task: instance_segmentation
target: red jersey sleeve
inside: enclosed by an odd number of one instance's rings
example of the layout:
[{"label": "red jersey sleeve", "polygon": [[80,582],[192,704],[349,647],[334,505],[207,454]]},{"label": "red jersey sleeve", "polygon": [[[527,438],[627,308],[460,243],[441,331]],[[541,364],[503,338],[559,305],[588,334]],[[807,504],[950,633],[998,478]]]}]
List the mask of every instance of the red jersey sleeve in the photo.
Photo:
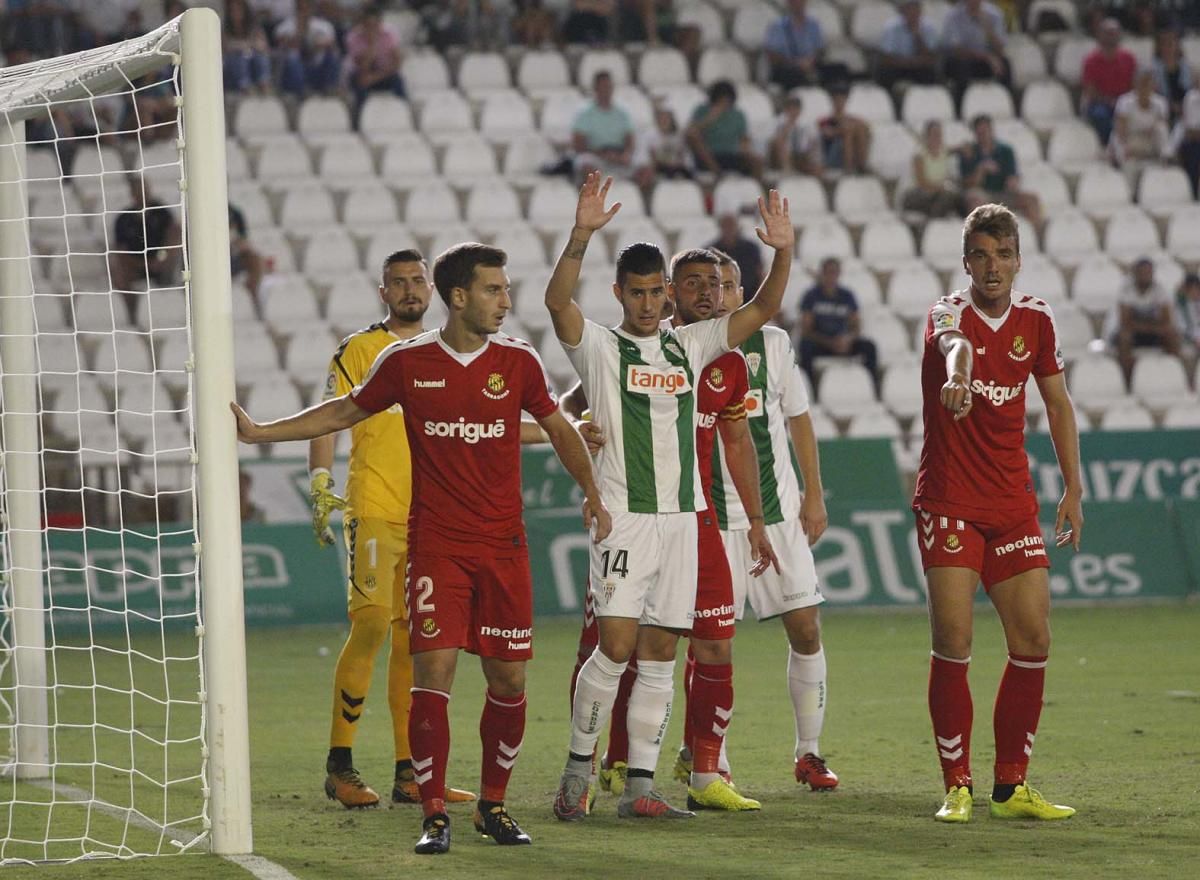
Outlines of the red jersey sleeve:
[{"label": "red jersey sleeve", "polygon": [[558,402],[551,382],[538,355],[533,350],[522,352],[522,409],[529,413],[536,419],[543,419],[553,414],[558,408]]},{"label": "red jersey sleeve", "polygon": [[745,399],[749,392],[748,373],[744,357],[731,358],[730,377],[732,386],[728,403],[719,413],[718,418],[725,421],[735,421],[746,418]]},{"label": "red jersey sleeve", "polygon": [[1061,373],[1065,368],[1065,363],[1058,337],[1057,327],[1050,306],[1042,304],[1044,310],[1040,310],[1039,317],[1043,325],[1037,358],[1032,371],[1035,377],[1044,377]]},{"label": "red jersey sleeve", "polygon": [[365,411],[374,414],[382,411],[397,403],[403,403],[404,382],[403,359],[399,343],[395,343],[382,350],[360,384],[350,391],[351,400]]}]

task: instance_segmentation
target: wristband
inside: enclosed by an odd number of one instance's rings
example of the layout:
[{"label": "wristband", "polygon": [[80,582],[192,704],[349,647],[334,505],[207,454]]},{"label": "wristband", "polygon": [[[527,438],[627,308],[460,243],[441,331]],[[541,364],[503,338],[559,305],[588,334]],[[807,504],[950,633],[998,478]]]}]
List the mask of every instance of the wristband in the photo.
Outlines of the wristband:
[{"label": "wristband", "polygon": [[311,468],[309,474],[310,478],[310,482],[322,474],[328,475],[332,478],[331,471],[327,468],[321,467]]}]

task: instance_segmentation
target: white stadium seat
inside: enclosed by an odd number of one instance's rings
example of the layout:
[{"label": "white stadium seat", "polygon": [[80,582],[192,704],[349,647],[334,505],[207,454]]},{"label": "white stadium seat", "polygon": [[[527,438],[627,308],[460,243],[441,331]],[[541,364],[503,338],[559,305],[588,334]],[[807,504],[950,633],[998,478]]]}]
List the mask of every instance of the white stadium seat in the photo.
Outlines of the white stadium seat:
[{"label": "white stadium seat", "polygon": [[780,12],[766,0],[744,0],[734,6],[735,11],[733,17],[731,35],[735,43],[747,50],[757,51],[762,47],[768,25],[780,16]]},{"label": "white stadium seat", "polygon": [[1166,250],[1177,259],[1193,263],[1200,262],[1200,206],[1193,203],[1175,210],[1168,220],[1166,236]]},{"label": "white stadium seat", "polygon": [[1005,119],[996,119],[994,125],[996,139],[1009,144],[1013,149],[1016,156],[1019,168],[1023,168],[1029,163],[1042,161],[1043,156],[1040,142],[1036,134],[1025,121],[1014,117]]},{"label": "white stadium seat", "polygon": [[814,86],[793,88],[788,95],[799,97],[801,101],[800,123],[815,125],[820,119],[832,114],[832,101],[827,91],[822,88]]},{"label": "white stadium seat", "polygon": [[244,181],[231,181],[228,185],[228,200],[231,205],[238,208],[242,213],[250,230],[256,230],[263,226],[274,225],[275,221],[269,199],[257,183],[248,180]]},{"label": "white stadium seat", "polygon": [[425,183],[417,185],[408,192],[405,210],[405,223],[416,232],[427,231],[459,223],[462,219],[460,211],[458,198],[445,182],[436,178]]},{"label": "white stadium seat", "polygon": [[614,88],[613,104],[628,113],[636,134],[654,127],[654,107],[647,93],[642,87],[632,83]]},{"label": "white stadium seat", "polygon": [[415,127],[412,109],[407,101],[394,95],[381,93],[371,93],[363,105],[360,117],[360,131],[364,139],[373,145],[385,146],[393,135],[405,133],[411,133]]},{"label": "white stadium seat", "polygon": [[808,175],[791,175],[780,179],[775,186],[781,196],[788,199],[790,215],[794,226],[800,228],[820,217],[825,217],[830,214],[828,200],[823,186],[818,178]]},{"label": "white stadium seat", "polygon": [[703,192],[693,180],[661,180],[655,186],[650,198],[650,214],[663,228],[674,231],[687,221],[706,213]]},{"label": "white stadium seat", "polygon": [[528,207],[528,220],[534,227],[544,231],[557,231],[573,223],[578,199],[576,191],[566,180],[556,178],[542,180],[533,188]]},{"label": "white stadium seat", "polygon": [[901,318],[923,324],[929,310],[937,299],[945,294],[945,288],[937,274],[924,263],[919,260],[915,260],[896,267],[889,277],[886,296],[888,308]]},{"label": "white stadium seat", "polygon": [[517,86],[528,94],[536,96],[551,90],[562,89],[571,86],[570,75],[564,55],[556,50],[530,50],[523,54],[517,68]]},{"label": "white stadium seat", "polygon": [[868,159],[868,164],[872,171],[890,181],[899,180],[911,175],[913,158],[920,146],[918,139],[902,122],[875,122],[871,127],[871,136]]},{"label": "white stadium seat", "polygon": [[1130,189],[1127,176],[1107,163],[1095,162],[1082,168],[1076,187],[1076,207],[1095,218],[1108,218],[1130,205]]},{"label": "white stadium seat", "polygon": [[502,175],[514,185],[520,187],[531,187],[541,178],[540,169],[556,160],[557,154],[546,138],[541,133],[533,132],[509,140],[506,145],[502,165]]},{"label": "white stadium seat", "polygon": [[1059,41],[1054,54],[1054,75],[1071,87],[1076,87],[1080,84],[1083,60],[1087,55],[1097,44],[1093,39],[1079,34],[1068,33],[1064,38]]},{"label": "white stadium seat", "polygon": [[1068,89],[1060,81],[1049,79],[1031,83],[1023,90],[1021,104],[1021,117],[1035,129],[1041,132],[1048,132],[1061,120],[1071,118],[1076,112]]},{"label": "white stadium seat", "polygon": [[860,411],[875,407],[876,400],[873,380],[868,370],[859,362],[846,359],[830,359],[820,375],[818,382],[819,403],[835,418],[848,419]]},{"label": "white stadium seat", "polygon": [[712,6],[701,0],[694,0],[680,5],[676,11],[678,24],[697,28],[701,34],[701,43],[704,47],[725,42],[725,22],[721,14]]},{"label": "white stadium seat", "polygon": [[1022,264],[1021,269],[1015,280],[1015,286],[1019,291],[1031,294],[1047,300],[1055,308],[1067,298],[1067,286],[1062,272],[1049,256],[1035,252],[1029,252],[1025,246],[1025,237],[1022,235]]},{"label": "white stadium seat", "polygon": [[408,189],[437,176],[437,168],[434,151],[421,133],[411,132],[393,136],[385,147],[380,162],[380,177],[389,186],[401,189]]},{"label": "white stadium seat", "polygon": [[580,60],[576,76],[576,82],[579,87],[590,92],[595,74],[602,71],[609,72],[615,85],[623,85],[632,81],[628,58],[624,52],[616,49],[587,49],[583,54]]},{"label": "white stadium seat", "polygon": [[685,84],[691,80],[687,59],[680,50],[669,46],[658,46],[647,49],[638,60],[636,80],[645,88]]},{"label": "white stadium seat", "polygon": [[1174,404],[1185,402],[1195,402],[1195,396],[1189,388],[1187,374],[1182,360],[1177,356],[1159,352],[1139,353],[1134,365],[1130,383],[1131,392],[1144,406],[1153,411],[1162,412]]},{"label": "white stadium seat", "polygon": [[447,142],[474,130],[473,116],[470,105],[457,91],[448,90],[430,94],[421,108],[418,127],[423,134],[435,143]]},{"label": "white stadium seat", "polygon": [[557,91],[547,96],[542,106],[539,122],[540,131],[555,144],[570,144],[573,123],[579,112],[587,105],[588,101],[580,93],[573,91]]},{"label": "white stadium seat", "polygon": [[258,141],[259,151],[256,162],[256,179],[263,184],[285,187],[291,182],[310,180],[313,170],[312,163],[307,149],[295,135],[280,134]]},{"label": "white stadium seat", "polygon": [[1038,162],[1021,166],[1021,179],[1022,189],[1037,194],[1043,211],[1047,216],[1051,216],[1059,211],[1072,205],[1069,189],[1063,175],[1047,162]]},{"label": "white stadium seat", "polygon": [[755,141],[756,145],[761,147],[773,132],[776,113],[771,97],[762,87],[752,83],[738,83],[736,106],[746,115],[751,139]]},{"label": "white stadium seat", "polygon": [[901,319],[885,308],[876,308],[864,317],[862,334],[872,340],[876,346],[880,367],[910,359],[912,355],[910,344],[910,334]]},{"label": "white stadium seat", "polygon": [[888,366],[883,375],[881,387],[881,399],[891,412],[900,418],[917,418],[921,414],[923,403],[920,362],[916,360],[907,360],[894,363]]},{"label": "white stadium seat", "polygon": [[[883,299],[879,284],[878,277],[864,261],[852,257],[841,260],[840,284],[853,291],[861,311],[866,314],[882,307]],[[793,274],[808,274],[801,266],[793,266]],[[812,282],[807,280],[806,286]]]},{"label": "white stadium seat", "polygon": [[488,93],[498,90],[511,88],[512,84],[510,71],[504,56],[497,52],[478,52],[468,51],[462,58],[458,71],[458,87],[470,97],[478,99],[488,97]]},{"label": "white stadium seat", "polygon": [[909,225],[893,215],[886,214],[878,218],[869,220],[862,230],[859,245],[859,257],[871,267],[879,271],[887,271],[898,264],[910,261],[916,256],[912,233]]},{"label": "white stadium seat", "polygon": [[854,414],[851,418],[845,436],[853,438],[882,438],[897,439],[902,436],[903,432],[895,416],[882,407],[874,407]]},{"label": "white stadium seat", "polygon": [[346,195],[341,208],[341,221],[354,232],[359,232],[365,227],[375,227],[399,222],[399,216],[396,202],[390,191],[376,186],[351,189]]},{"label": "white stadium seat", "polygon": [[367,182],[376,182],[373,156],[362,140],[357,135],[330,135],[322,144],[317,161],[317,177],[332,189],[342,191]]},{"label": "white stadium seat", "polygon": [[482,105],[479,122],[480,133],[487,139],[494,142],[508,141],[516,137],[536,132],[536,127],[532,105],[524,96],[513,90],[499,90],[487,96]]},{"label": "white stadium seat", "polygon": [[233,126],[234,130],[243,141],[255,141],[264,136],[270,136],[287,133],[289,129],[286,110],[282,101],[276,96],[256,96],[250,95],[242,98],[238,103]]},{"label": "white stadium seat", "polygon": [[401,72],[408,92],[421,100],[426,100],[431,93],[445,92],[451,88],[450,71],[441,54],[431,50],[419,50],[412,52],[406,52],[402,64]]},{"label": "white stadium seat", "polygon": [[448,143],[442,158],[442,176],[449,182],[462,188],[473,183],[494,178],[497,172],[496,156],[490,144],[478,136],[465,136],[456,138]]},{"label": "white stadium seat", "polygon": [[1200,428],[1200,403],[1193,400],[1171,405],[1164,414],[1162,422],[1162,428],[1194,429]]},{"label": "white stadium seat", "polygon": [[801,232],[797,254],[803,266],[811,270],[816,270],[824,258],[831,256],[843,259],[854,255],[853,243],[848,231],[836,216],[831,215],[824,218],[820,218],[806,225]]},{"label": "white stadium seat", "polygon": [[1052,303],[1053,312],[1058,333],[1059,346],[1068,360],[1073,360],[1086,354],[1089,346],[1095,337],[1091,321],[1081,307],[1070,301]]},{"label": "white stadium seat", "polygon": [[1138,206],[1129,206],[1116,212],[1109,218],[1104,235],[1104,251],[1120,262],[1131,262],[1141,256],[1150,255],[1160,250],[1161,246],[1157,227],[1152,219]]},{"label": "white stadium seat", "polygon": [[465,219],[468,224],[486,234],[496,232],[521,221],[520,201],[516,193],[508,183],[501,179],[491,179],[475,184],[468,193],[465,210]]},{"label": "white stadium seat", "polygon": [[1095,227],[1090,219],[1084,214],[1076,209],[1066,209],[1050,217],[1044,230],[1044,251],[1065,267],[1075,266],[1099,250],[1099,243]]},{"label": "white stadium seat", "polygon": [[1151,165],[1142,170],[1137,187],[1137,203],[1155,218],[1169,217],[1178,209],[1196,205],[1191,196],[1190,184],[1183,169],[1177,166]]},{"label": "white stadium seat", "polygon": [[1035,39],[1020,33],[1009,33],[1005,50],[1005,54],[1010,64],[1013,83],[1021,90],[1035,82],[1042,80],[1047,76],[1048,68],[1043,48]]},{"label": "white stadium seat", "polygon": [[706,102],[705,92],[699,87],[693,84],[684,84],[670,87],[661,87],[654,90],[653,95],[655,102],[662,104],[672,112],[678,125],[682,129],[686,128],[697,108]]},{"label": "white stadium seat", "polygon": [[912,85],[905,91],[901,107],[901,119],[915,132],[922,132],[925,122],[932,119],[943,121],[956,118],[953,99],[948,89],[939,85]]},{"label": "white stadium seat", "polygon": [[963,94],[961,119],[969,124],[977,115],[986,114],[997,120],[1016,116],[1011,92],[1001,84],[994,82],[976,81],[969,84]]},{"label": "white stadium seat", "polygon": [[1090,413],[1097,413],[1118,403],[1126,397],[1124,378],[1121,369],[1116,360],[1106,355],[1090,354],[1076,360],[1071,369],[1069,379],[1069,385],[1074,402],[1079,407]]},{"label": "white stadium seat", "polygon": [[883,0],[862,0],[852,6],[851,16],[850,35],[862,47],[868,49],[877,48],[884,30],[888,24],[896,15],[895,7]]},{"label": "white stadium seat", "polygon": [[739,90],[751,82],[751,73],[745,57],[740,50],[732,46],[712,46],[703,50],[698,63],[696,81],[701,85],[706,87],[718,80],[725,79],[735,82]]},{"label": "white stadium seat", "polygon": [[1097,252],[1076,266],[1072,284],[1072,300],[1092,316],[1106,315],[1113,307],[1121,287],[1125,280],[1125,273],[1107,256]]},{"label": "white stadium seat", "polygon": [[1155,426],[1153,416],[1139,403],[1135,401],[1124,401],[1107,408],[1100,414],[1099,423],[1099,429],[1109,431],[1127,431],[1152,430]]},{"label": "white stadium seat", "polygon": [[857,225],[889,213],[890,209],[885,191],[880,180],[874,176],[858,175],[841,177],[834,188],[833,199],[834,210],[844,221]]},{"label": "white stadium seat", "polygon": [[713,192],[713,213],[718,216],[727,213],[734,213],[758,216],[757,200],[764,195],[763,187],[755,180],[739,175],[726,175],[719,180]]},{"label": "white stadium seat", "polygon": [[510,275],[533,268],[540,269],[547,267],[547,258],[543,242],[539,234],[526,223],[508,223],[497,233],[491,244],[507,252]]},{"label": "white stadium seat", "polygon": [[934,218],[927,222],[922,234],[920,250],[921,256],[939,271],[954,272],[960,271],[962,267],[963,244],[962,239],[962,222],[954,218]]},{"label": "white stadium seat", "polygon": [[346,102],[338,97],[308,97],[301,105],[297,119],[297,132],[308,142],[321,141],[331,136],[348,134],[352,131],[350,115]]},{"label": "white stadium seat", "polygon": [[809,0],[807,7],[807,13],[817,20],[821,28],[823,36],[827,43],[837,43],[846,35],[841,11],[829,0]]},{"label": "white stadium seat", "polygon": [[1061,171],[1068,173],[1079,173],[1088,165],[1101,159],[1102,154],[1101,145],[1094,129],[1087,123],[1076,118],[1068,118],[1059,122],[1052,128],[1047,149],[1047,160]]},{"label": "white stadium seat", "polygon": [[291,232],[336,224],[337,220],[333,198],[325,187],[316,182],[290,188],[284,196],[280,211],[280,226]]},{"label": "white stadium seat", "polygon": [[322,230],[319,235],[309,240],[306,247],[302,248],[301,270],[311,278],[330,278],[349,270],[356,270],[360,267],[357,247],[345,230],[335,227]]}]

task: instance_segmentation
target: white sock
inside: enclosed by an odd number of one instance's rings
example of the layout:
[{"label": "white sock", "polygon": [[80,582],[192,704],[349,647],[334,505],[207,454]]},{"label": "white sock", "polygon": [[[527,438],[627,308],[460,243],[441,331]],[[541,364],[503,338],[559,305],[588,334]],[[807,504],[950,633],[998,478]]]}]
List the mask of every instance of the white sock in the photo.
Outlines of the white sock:
[{"label": "white sock", "polygon": [[718,770],[731,776],[732,774],[727,752],[727,737],[722,739],[718,762]]},{"label": "white sock", "polygon": [[628,765],[631,770],[638,769],[653,772],[657,764],[662,742],[666,731],[671,711],[674,683],[674,661],[647,661],[639,659],[637,677],[630,695],[627,724],[629,741]]},{"label": "white sock", "polygon": [[617,663],[609,659],[597,648],[583,665],[578,676],[572,711],[572,725],[569,749],[573,753],[581,755],[592,755],[600,734],[608,722],[617,693],[621,677],[628,663]]},{"label": "white sock", "polygon": [[796,758],[808,753],[819,755],[819,739],[823,726],[826,698],[826,661],[823,647],[811,655],[800,654],[789,648],[787,675],[795,718],[796,740]]}]

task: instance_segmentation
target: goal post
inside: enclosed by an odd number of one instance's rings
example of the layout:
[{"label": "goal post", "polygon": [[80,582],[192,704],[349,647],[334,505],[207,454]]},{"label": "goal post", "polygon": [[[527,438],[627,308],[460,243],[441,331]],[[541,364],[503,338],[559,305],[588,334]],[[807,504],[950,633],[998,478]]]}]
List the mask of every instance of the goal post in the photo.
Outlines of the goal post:
[{"label": "goal post", "polygon": [[[89,51],[0,70],[0,722],[11,742],[0,742],[0,864],[162,854],[202,848],[229,855],[252,852],[247,697],[237,448],[229,401],[235,399],[220,22],[213,10],[197,8],[141,37]],[[173,217],[173,234],[151,242],[158,218]],[[141,251],[121,242],[122,222],[142,238]],[[117,106],[117,122],[100,117]]]}]

